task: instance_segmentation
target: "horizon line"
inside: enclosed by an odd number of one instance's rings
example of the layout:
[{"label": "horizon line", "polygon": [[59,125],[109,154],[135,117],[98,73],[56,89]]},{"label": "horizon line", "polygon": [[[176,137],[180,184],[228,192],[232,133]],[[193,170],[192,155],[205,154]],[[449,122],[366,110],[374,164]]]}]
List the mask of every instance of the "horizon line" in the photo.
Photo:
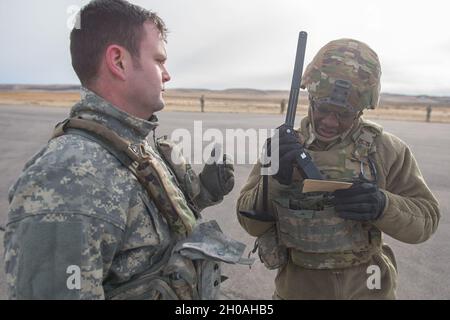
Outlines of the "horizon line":
[{"label": "horizon line", "polygon": [[[242,90],[248,90],[265,92],[270,91],[276,91],[289,93],[291,90],[275,89],[261,89],[245,87],[234,87],[223,89],[213,89],[193,87],[180,87],[176,88],[166,88],[166,90],[186,90],[209,91],[219,91]],[[0,88],[9,86],[40,87],[76,87],[80,88],[82,84],[54,84],[48,83],[44,84],[22,83],[0,83]],[[415,94],[417,95],[412,94],[392,92],[385,92],[381,91],[380,95],[397,95],[415,97],[427,97],[450,98],[450,94],[446,95]],[[299,92],[304,93],[307,91],[303,89]]]}]

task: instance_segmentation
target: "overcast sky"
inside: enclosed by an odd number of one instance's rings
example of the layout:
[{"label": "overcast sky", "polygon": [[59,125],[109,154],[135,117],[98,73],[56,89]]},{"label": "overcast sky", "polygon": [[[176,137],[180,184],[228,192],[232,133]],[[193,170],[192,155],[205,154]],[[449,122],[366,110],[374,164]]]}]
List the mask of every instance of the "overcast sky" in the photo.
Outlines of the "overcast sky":
[{"label": "overcast sky", "polygon": [[[435,95],[450,95],[450,2],[445,0],[380,0],[376,1],[348,0],[170,0],[137,0],[131,1],[159,13],[170,30],[167,47],[168,53],[168,67],[172,77],[166,88],[199,88],[216,89],[239,88],[274,89],[289,90],[299,30],[308,31],[306,63],[310,61],[319,48],[331,40],[344,37],[354,38],[367,43],[378,53],[382,64],[382,92]],[[88,2],[79,0],[0,0],[0,83],[59,84],[79,84],[70,64],[68,22],[73,15],[73,6],[79,7]]]}]

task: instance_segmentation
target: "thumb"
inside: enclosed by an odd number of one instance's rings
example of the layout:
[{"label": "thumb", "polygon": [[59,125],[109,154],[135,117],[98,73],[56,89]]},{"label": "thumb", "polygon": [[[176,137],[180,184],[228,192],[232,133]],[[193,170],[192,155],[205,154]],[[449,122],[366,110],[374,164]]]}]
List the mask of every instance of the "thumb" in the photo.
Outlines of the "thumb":
[{"label": "thumb", "polygon": [[214,164],[222,163],[222,147],[220,144],[216,143],[213,148],[212,147],[210,161],[207,161],[211,164],[216,163]]}]

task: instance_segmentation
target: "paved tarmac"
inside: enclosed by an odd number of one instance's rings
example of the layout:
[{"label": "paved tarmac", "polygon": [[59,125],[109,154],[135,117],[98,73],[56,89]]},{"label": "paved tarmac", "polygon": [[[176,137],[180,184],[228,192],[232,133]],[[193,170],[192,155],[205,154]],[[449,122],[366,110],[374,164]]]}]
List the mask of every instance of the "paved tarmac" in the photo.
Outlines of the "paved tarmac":
[{"label": "paved tarmac", "polygon": [[[450,124],[391,121],[378,121],[388,131],[398,136],[410,146],[419,164],[426,181],[440,202],[442,216],[438,230],[432,238],[423,244],[415,245],[405,244],[386,236],[385,240],[392,246],[396,255],[399,271],[398,299],[450,299],[450,221],[448,214],[450,207]],[[65,118],[69,112],[67,108],[24,106],[0,106],[0,223],[5,224],[8,205],[7,197],[8,189],[19,175],[26,161],[46,143],[55,124]],[[193,133],[195,121],[202,121],[203,130],[210,128],[217,128],[224,134],[226,129],[273,128],[281,124],[284,119],[278,115],[263,115],[245,114],[166,112],[158,113],[161,125],[157,131],[157,135],[170,134],[176,129],[184,128]],[[224,266],[224,272],[229,278],[223,285],[224,298],[243,299],[270,299],[274,289],[273,281],[276,272],[266,270],[258,260],[250,270],[248,266]],[[245,233],[238,223],[235,213],[235,203],[241,188],[245,182],[251,169],[251,165],[236,164],[236,181],[234,190],[220,205],[205,210],[203,216],[207,219],[216,219],[225,233],[247,244],[247,253],[253,246],[254,239]],[[5,278],[3,270],[3,237],[0,233],[0,299],[6,298],[5,289]],[[197,164],[193,167],[199,171],[202,166]],[[233,155],[244,150],[240,147]]]}]

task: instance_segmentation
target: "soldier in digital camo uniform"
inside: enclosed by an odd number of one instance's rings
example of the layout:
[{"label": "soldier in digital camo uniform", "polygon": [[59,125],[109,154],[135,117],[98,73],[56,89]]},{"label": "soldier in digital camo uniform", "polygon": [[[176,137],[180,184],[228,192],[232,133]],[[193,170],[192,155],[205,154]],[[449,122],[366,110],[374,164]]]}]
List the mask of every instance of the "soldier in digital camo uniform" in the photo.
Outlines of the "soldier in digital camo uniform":
[{"label": "soldier in digital camo uniform", "polygon": [[240,258],[245,246],[223,235],[216,222],[201,222],[199,212],[207,206],[219,203],[234,186],[233,165],[227,162],[216,161],[206,165],[198,177],[169,141],[160,138],[151,146],[148,137],[159,124],[154,114],[165,106],[162,98],[163,84],[171,79],[165,66],[166,56],[165,44],[166,30],[164,23],[156,14],[121,0],[92,1],[83,8],[79,17],[80,27],[72,30],[71,39],[72,64],[82,84],[81,101],[71,109],[70,119],[59,124],[50,142],[27,163],[22,174],[9,192],[10,210],[4,241],[6,279],[10,299],[216,299],[221,280],[220,262],[234,263],[242,262]]},{"label": "soldier in digital camo uniform", "polygon": [[[408,146],[398,138],[384,131],[382,127],[361,117],[365,108],[375,108],[379,100],[381,70],[377,54],[364,43],[350,39],[341,39],[330,42],[320,50],[306,69],[302,79],[302,86],[308,90],[310,106],[308,116],[302,119],[300,127],[297,131],[298,138],[280,134],[279,143],[279,172],[269,178],[269,193],[268,209],[274,218],[274,222],[264,222],[244,217],[239,211],[252,210],[263,212],[262,183],[259,163],[255,166],[237,201],[238,217],[241,225],[251,235],[257,237],[260,258],[269,269],[277,269],[275,299],[394,299],[396,295],[397,268],[393,251],[382,241],[382,232],[400,241],[411,244],[424,242],[436,231],[440,215],[437,201],[425,183],[418,166]],[[350,189],[331,192],[316,192],[302,193],[302,179],[293,163],[302,143],[326,179],[354,183]]]}]

